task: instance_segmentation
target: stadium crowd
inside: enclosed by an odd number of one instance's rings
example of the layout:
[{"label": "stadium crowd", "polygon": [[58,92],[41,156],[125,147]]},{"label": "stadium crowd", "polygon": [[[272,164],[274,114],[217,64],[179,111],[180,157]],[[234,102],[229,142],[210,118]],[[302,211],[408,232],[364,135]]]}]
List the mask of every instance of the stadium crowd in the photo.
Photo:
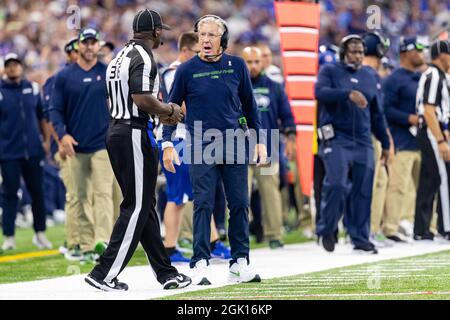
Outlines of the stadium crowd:
[{"label": "stadium crowd", "polygon": [[[80,185],[73,185],[74,169],[70,171],[63,161],[71,152],[62,153],[56,142],[63,137],[55,125],[55,132],[40,123],[45,117],[54,124],[45,90],[49,78],[79,58],[69,56],[80,51],[79,42],[93,38],[102,48],[97,58],[107,64],[130,38],[130,31],[136,12],[147,4],[145,0],[81,0],[77,1],[53,0],[34,1],[24,0],[6,0],[5,5],[0,8],[0,54],[4,62],[17,62],[23,67],[27,85],[41,96],[42,101],[34,102],[42,110],[35,121],[45,141],[53,137],[53,144],[45,146],[45,162],[41,177],[32,177],[22,166],[23,179],[19,194],[20,204],[16,211],[23,211],[16,219],[16,225],[26,225],[33,210],[36,235],[32,240],[39,248],[49,248],[53,246],[45,236],[45,224],[69,222],[66,232],[68,242],[60,248],[67,259],[95,262],[107,246],[107,235],[98,233],[111,233],[112,223],[117,217],[120,194],[109,170],[108,205],[101,205],[103,209],[110,208],[111,217],[101,220],[95,211],[97,187],[94,175],[90,176]],[[422,52],[450,22],[450,4],[447,0],[359,1],[321,0],[320,61],[321,66],[339,61],[338,45],[347,34],[366,35],[367,7],[374,4],[381,8],[382,36],[367,40],[366,44],[385,45],[380,65],[376,64],[376,72],[384,72],[379,81],[381,101],[389,88],[382,84],[400,64],[400,58],[410,51]],[[279,40],[272,1],[266,0],[231,1],[189,0],[168,0],[164,1],[151,1],[151,8],[161,13],[166,24],[172,26],[172,30],[163,34],[164,45],[154,52],[161,75],[180,57],[182,49],[196,53],[192,42],[180,47],[180,35],[193,30],[194,21],[206,14],[217,14],[225,20],[229,28],[230,38],[227,52],[241,56],[250,61],[253,53],[260,56],[267,74],[274,82],[283,82],[280,78],[281,59],[279,53]],[[316,230],[316,220],[319,227],[318,235],[327,250],[335,246],[328,243],[337,241],[324,230],[316,213],[322,214],[321,200],[316,191],[315,201],[301,195],[294,151],[280,159],[279,177],[272,181],[281,192],[263,192],[262,183],[254,177],[250,182],[255,188],[250,187],[252,219],[250,229],[257,242],[268,241],[272,249],[283,248],[282,235],[266,234],[278,223],[264,217],[279,209],[266,208],[273,202],[280,202],[282,230],[297,229],[300,225],[305,236],[312,239]],[[386,214],[389,209],[389,196],[378,197],[380,193],[389,189],[389,178],[377,179],[381,172],[393,172],[392,161],[375,172],[372,206],[372,213],[377,211],[377,219],[372,219],[370,241],[377,247],[387,247],[399,242],[412,242],[415,234],[417,240],[432,240],[434,234],[440,233],[442,238],[448,240],[450,233],[442,224],[442,212],[438,224],[431,222],[431,229],[418,234],[414,229],[416,207],[408,204],[415,203],[419,176],[417,172],[406,182],[407,196],[399,192],[397,207],[409,209],[394,219],[394,230]],[[224,243],[227,239],[226,222],[227,213],[223,188],[219,185],[216,192],[213,231],[211,235],[211,248],[213,257],[230,259],[230,250]],[[177,247],[192,247],[192,204],[182,207],[185,213],[180,225]],[[166,176],[162,172],[158,179],[158,210],[164,222],[167,201]],[[4,250],[15,248],[14,233],[9,223],[5,232],[5,218],[3,213]],[[396,146],[395,117],[385,114],[385,125],[391,129],[389,142],[378,149],[384,149],[389,143]],[[171,243],[168,249],[172,262],[189,262]],[[46,184],[40,191],[29,182],[36,179]],[[282,138],[284,148],[289,148],[289,131]],[[427,70],[424,59],[413,72]],[[58,86],[52,87],[48,96],[60,95]],[[110,226],[94,226],[95,222],[107,219]],[[68,214],[74,205],[78,208],[76,213]],[[0,203],[3,207],[5,196],[4,191]],[[42,203],[36,204],[37,197],[42,197]],[[35,224],[39,215],[42,225]],[[2,65],[0,74],[7,75]],[[375,187],[384,184],[384,191]],[[288,212],[295,212],[293,221]],[[89,228],[91,235],[82,234]],[[0,162],[11,161],[0,157]],[[89,152],[99,150],[88,147]],[[30,157],[21,155],[27,162]],[[363,251],[375,251],[364,247]],[[327,172],[315,173],[323,176]],[[432,204],[436,197],[432,194]],[[37,159],[42,156],[37,152]]]}]

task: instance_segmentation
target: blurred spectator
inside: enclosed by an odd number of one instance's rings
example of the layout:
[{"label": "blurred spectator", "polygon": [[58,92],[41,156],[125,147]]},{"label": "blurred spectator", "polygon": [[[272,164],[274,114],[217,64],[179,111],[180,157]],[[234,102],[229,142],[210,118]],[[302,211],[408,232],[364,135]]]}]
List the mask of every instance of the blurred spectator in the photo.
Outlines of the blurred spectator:
[{"label": "blurred spectator", "polygon": [[98,56],[99,60],[107,65],[111,62],[114,57],[114,53],[115,45],[111,42],[102,42],[101,44],[101,48]]},{"label": "blurred spectator", "polygon": [[[81,0],[77,1],[57,0],[44,0],[40,1],[22,0],[4,0],[0,9],[0,56],[13,50],[24,56],[26,61],[30,68],[29,77],[42,85],[48,76],[65,63],[64,51],[58,49],[63,47],[66,40],[78,35],[79,29],[87,27],[93,27],[101,31],[102,38],[118,46],[124,45],[129,38],[132,20],[136,12],[143,7],[149,5],[160,12],[164,19],[169,25],[173,26],[173,30],[164,35],[164,45],[157,52],[157,59],[166,65],[173,61],[177,58],[177,38],[183,32],[192,31],[194,21],[204,14],[219,14],[229,22],[230,28],[231,42],[249,42],[270,39],[271,47],[277,47],[278,38],[273,36],[276,30],[273,6],[273,0],[252,0],[248,1],[228,0],[221,1],[215,0],[155,0],[149,4],[142,0]],[[232,44],[228,52],[235,52]],[[74,12],[67,9],[78,8]],[[79,14],[79,25],[76,24]],[[69,7],[76,4],[78,7]]]},{"label": "blurred spectator", "polygon": [[320,45],[336,44],[345,35],[351,33],[363,34],[368,30],[366,22],[373,11],[366,12],[366,9],[373,4],[380,8],[381,16],[381,28],[385,36],[389,38],[394,49],[389,53],[389,57],[398,57],[398,45],[400,36],[433,36],[443,29],[448,28],[450,19],[450,1],[446,0],[400,0],[396,1],[374,0],[353,0],[349,1],[339,0],[326,0],[320,1],[321,7],[321,17],[320,40]]},{"label": "blurred spectator", "polygon": [[[32,242],[39,248],[51,248],[52,245],[45,236],[46,224],[46,214],[43,195],[43,173],[42,162],[44,155],[44,149],[48,154],[49,148],[49,135],[43,117],[43,107],[42,102],[37,84],[29,81],[23,77],[22,61],[16,53],[10,53],[5,56],[5,76],[0,82],[0,117],[2,121],[0,136],[0,163],[3,181],[4,196],[3,219],[3,226],[4,242],[2,246],[3,250],[15,249],[15,223],[18,206],[18,192],[20,185],[21,176],[23,176],[26,186],[31,195],[34,227],[35,235]],[[41,132],[44,139],[41,139]]]}]

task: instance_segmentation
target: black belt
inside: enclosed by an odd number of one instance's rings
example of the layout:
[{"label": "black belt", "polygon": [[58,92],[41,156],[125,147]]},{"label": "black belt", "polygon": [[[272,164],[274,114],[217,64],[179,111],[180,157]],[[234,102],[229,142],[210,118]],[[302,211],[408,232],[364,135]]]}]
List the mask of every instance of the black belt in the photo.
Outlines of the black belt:
[{"label": "black belt", "polygon": [[144,119],[134,118],[136,119],[111,119],[111,124],[114,125],[119,124],[131,126],[133,128],[146,130],[148,127],[148,120]]}]

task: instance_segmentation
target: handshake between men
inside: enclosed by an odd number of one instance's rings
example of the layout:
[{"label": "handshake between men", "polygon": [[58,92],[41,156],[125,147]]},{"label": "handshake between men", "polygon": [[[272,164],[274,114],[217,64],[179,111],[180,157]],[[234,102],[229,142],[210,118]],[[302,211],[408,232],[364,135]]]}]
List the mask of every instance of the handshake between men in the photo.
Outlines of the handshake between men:
[{"label": "handshake between men", "polygon": [[171,107],[171,113],[167,115],[161,115],[159,116],[160,120],[163,124],[172,125],[174,125],[183,120],[184,117],[186,113],[185,106],[181,107],[178,105],[171,102],[167,104]]}]

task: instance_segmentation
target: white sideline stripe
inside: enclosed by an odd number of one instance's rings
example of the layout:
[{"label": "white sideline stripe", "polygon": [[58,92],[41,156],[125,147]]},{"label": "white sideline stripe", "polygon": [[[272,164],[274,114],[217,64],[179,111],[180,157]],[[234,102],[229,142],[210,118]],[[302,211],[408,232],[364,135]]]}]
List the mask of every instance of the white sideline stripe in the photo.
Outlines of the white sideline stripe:
[{"label": "white sideline stripe", "polygon": [[319,33],[318,29],[313,28],[301,27],[282,27],[278,30],[280,30],[280,33],[297,33],[314,34],[319,34]]},{"label": "white sideline stripe", "polygon": [[317,58],[318,56],[318,54],[314,52],[308,51],[285,51],[281,54],[283,54],[283,57],[287,58],[292,57],[298,57],[313,58]]},{"label": "white sideline stripe", "polygon": [[291,107],[316,107],[316,101],[314,100],[290,100],[290,103]]},{"label": "white sideline stripe", "polygon": [[296,127],[297,131],[306,131],[313,132],[314,130],[314,126],[312,125],[297,125]]},{"label": "white sideline stripe", "polygon": [[317,81],[317,77],[315,76],[300,76],[290,75],[288,76],[287,77],[287,81],[298,82],[313,82]]},{"label": "white sideline stripe", "polygon": [[[345,297],[378,296],[396,296],[419,295],[450,295],[450,292],[443,291],[431,292],[408,292],[394,293],[390,292],[368,293],[337,294],[305,294],[298,290],[299,294],[275,294],[273,295],[269,293],[265,294],[253,295],[232,296],[233,299],[240,298],[250,299],[253,298],[287,298],[310,297]],[[193,296],[188,299],[210,299],[210,296]],[[214,296],[214,299],[224,299],[226,300],[230,298],[230,296],[221,295],[223,296]],[[296,291],[292,293],[296,293]]]},{"label": "white sideline stripe", "polygon": [[136,226],[142,206],[143,188],[143,156],[141,148],[141,130],[136,129],[132,129],[132,140],[134,161],[135,181],[135,191],[136,201],[135,208],[132,214],[129,222],[117,256],[109,272],[104,280],[106,282],[111,282],[119,273],[127,254],[135,232]]},{"label": "white sideline stripe", "polygon": [[[181,290],[164,290],[153,276],[149,266],[127,267],[118,278],[129,285],[129,291],[123,292],[104,292],[94,289],[84,282],[85,275],[74,275],[65,277],[27,282],[23,282],[0,285],[0,300],[5,299],[84,300],[129,300],[160,298],[167,296],[199,290],[216,288],[228,285],[228,261],[223,261],[219,263],[211,263],[211,280],[214,284],[210,286],[190,286]],[[333,254],[328,254],[314,242],[304,244],[286,245],[284,249],[278,250],[272,250],[268,248],[251,250],[250,259],[252,268],[260,274],[263,280],[268,279],[303,274],[308,277],[307,273],[351,266],[361,264],[414,256],[443,251],[450,250],[450,244],[441,244],[432,242],[426,243],[415,243],[409,246],[398,245],[391,248],[381,249],[378,255],[356,255],[352,253],[352,247],[348,245],[339,245]],[[191,277],[192,274],[187,264],[176,264],[177,269]],[[223,295],[228,300],[230,296]],[[210,294],[207,299],[213,298]]]}]

